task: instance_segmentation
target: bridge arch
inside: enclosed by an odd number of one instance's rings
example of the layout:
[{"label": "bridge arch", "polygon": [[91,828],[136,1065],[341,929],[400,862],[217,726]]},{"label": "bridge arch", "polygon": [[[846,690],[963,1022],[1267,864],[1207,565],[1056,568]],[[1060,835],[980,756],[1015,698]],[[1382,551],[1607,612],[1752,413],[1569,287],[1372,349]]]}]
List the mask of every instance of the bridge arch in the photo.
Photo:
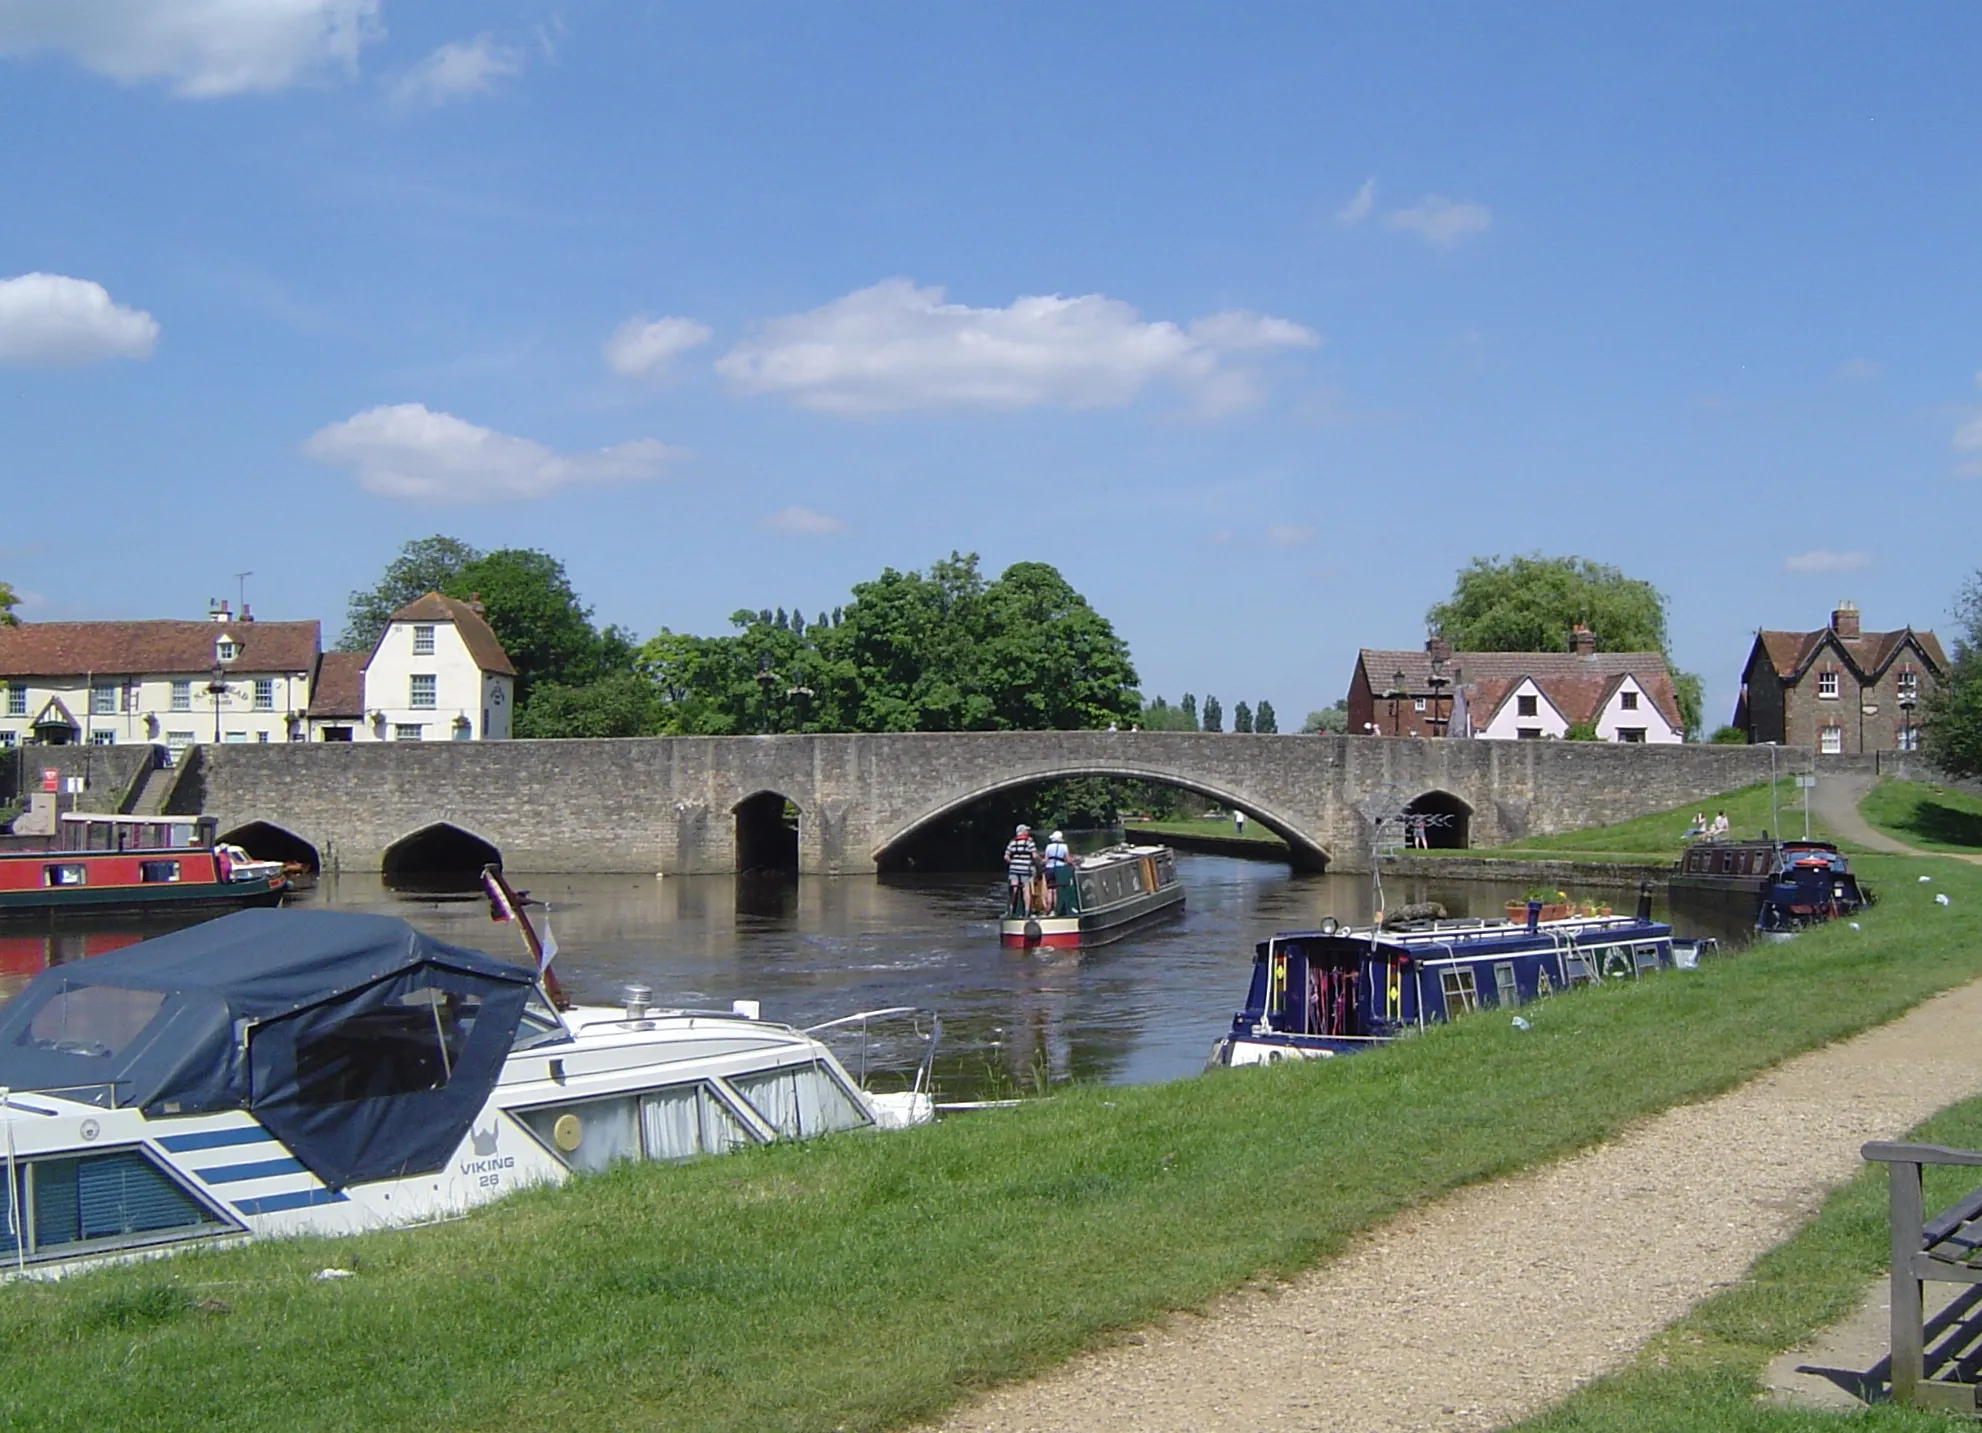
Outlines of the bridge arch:
[{"label": "bridge arch", "polygon": [[265,820],[254,820],[236,826],[219,834],[219,841],[239,846],[256,860],[271,860],[300,866],[311,875],[321,870],[321,858],[317,847],[306,839],[287,828]]},{"label": "bridge arch", "polygon": [[1406,844],[1431,849],[1466,849],[1470,847],[1471,823],[1474,808],[1462,798],[1441,788],[1422,792],[1404,807]]},{"label": "bridge arch", "polygon": [[1287,842],[1291,862],[1296,868],[1323,871],[1334,857],[1327,847],[1276,807],[1212,782],[1152,767],[1117,764],[1085,763],[1041,771],[1032,771],[953,794],[893,830],[872,849],[869,859],[885,870],[890,855],[905,842],[933,824],[951,818],[976,803],[1003,793],[1065,779],[1098,778],[1146,781],[1196,793],[1228,809],[1237,809]]},{"label": "bridge arch", "polygon": [[502,865],[501,851],[494,843],[451,822],[432,822],[394,840],[381,855],[381,872],[388,878],[420,880],[472,876],[485,865]]},{"label": "bridge arch", "polygon": [[731,808],[735,823],[736,870],[740,873],[757,872],[796,873],[800,867],[799,823],[803,818],[802,808],[781,792],[764,789],[745,797]]}]

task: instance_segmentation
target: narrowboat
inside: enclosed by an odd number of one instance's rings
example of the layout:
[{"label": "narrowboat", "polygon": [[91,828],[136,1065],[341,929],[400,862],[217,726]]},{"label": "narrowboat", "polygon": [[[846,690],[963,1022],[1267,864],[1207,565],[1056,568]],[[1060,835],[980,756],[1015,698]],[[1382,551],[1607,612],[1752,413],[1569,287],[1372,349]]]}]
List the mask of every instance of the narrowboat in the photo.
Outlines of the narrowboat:
[{"label": "narrowboat", "polygon": [[1064,874],[1058,888],[1037,887],[1054,903],[1052,911],[1025,915],[1008,911],[1001,923],[1001,943],[1008,947],[1082,948],[1096,946],[1124,937],[1135,926],[1180,906],[1185,898],[1172,849],[1159,845],[1120,844],[1086,856],[1073,856],[1070,881]]},{"label": "narrowboat", "polygon": [[1871,890],[1860,885],[1836,844],[1824,840],[1762,840],[1752,841],[1701,841],[1688,848],[1669,880],[1669,901],[1675,912],[1697,919],[1732,919],[1766,933],[1791,932],[1811,924],[1854,913],[1873,902]]},{"label": "narrowboat", "polygon": [[1676,963],[1672,928],[1650,919],[1648,896],[1635,916],[1579,917],[1519,924],[1496,919],[1411,921],[1355,930],[1325,918],[1317,930],[1279,933],[1257,945],[1245,1009],[1235,1013],[1230,1031],[1216,1043],[1209,1061],[1211,1067],[1263,1064],[1294,1058],[1327,1058],[1356,1052],[1477,1009],[1512,1009],[1566,988],[1615,980],[1632,980]]},{"label": "narrowboat", "polygon": [[95,918],[225,910],[278,904],[290,887],[280,866],[259,861],[235,865],[232,848],[216,844],[216,821],[210,817],[147,817],[65,812],[57,835],[41,849],[13,847],[0,852],[0,918],[83,916]]},{"label": "narrowboat", "polygon": [[7,1141],[5,1214],[0,1214],[0,1276],[51,1276],[99,1262],[268,1237],[342,1234],[451,1217],[525,1186],[554,1183],[625,1160],[670,1160],[840,1131],[901,1127],[931,1118],[928,1070],[937,1031],[921,1031],[926,1048],[912,1088],[878,1095],[862,1088],[818,1035],[758,1019],[750,1001],[726,1012],[658,1009],[634,986],[624,1007],[558,1007],[542,969],[443,943],[392,917],[330,910],[248,910],[41,973],[0,1010],[0,1125]]}]

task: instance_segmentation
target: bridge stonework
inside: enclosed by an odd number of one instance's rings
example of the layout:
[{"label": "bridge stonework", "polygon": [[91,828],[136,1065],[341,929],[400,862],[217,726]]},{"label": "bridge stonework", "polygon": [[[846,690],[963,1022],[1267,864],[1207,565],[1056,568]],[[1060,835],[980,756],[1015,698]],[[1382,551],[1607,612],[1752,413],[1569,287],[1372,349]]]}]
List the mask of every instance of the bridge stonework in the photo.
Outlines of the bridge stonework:
[{"label": "bridge stonework", "polygon": [[[1298,862],[1341,870],[1367,869],[1370,841],[1364,814],[1372,797],[1448,793],[1470,808],[1470,845],[1487,846],[1695,803],[1769,776],[1767,748],[1143,732],[1047,732],[654,738],[610,740],[207,746],[187,762],[168,809],[214,813],[225,830],[263,820],[315,844],[327,869],[376,870],[391,844],[435,822],[448,822],[497,846],[515,871],[705,873],[735,870],[737,805],[759,792],[779,792],[800,811],[800,866],[807,873],[870,873],[887,847],[984,795],[1053,778],[1097,775],[1151,779],[1203,793],[1287,838]],[[1808,766],[1800,751],[1782,767]]]}]

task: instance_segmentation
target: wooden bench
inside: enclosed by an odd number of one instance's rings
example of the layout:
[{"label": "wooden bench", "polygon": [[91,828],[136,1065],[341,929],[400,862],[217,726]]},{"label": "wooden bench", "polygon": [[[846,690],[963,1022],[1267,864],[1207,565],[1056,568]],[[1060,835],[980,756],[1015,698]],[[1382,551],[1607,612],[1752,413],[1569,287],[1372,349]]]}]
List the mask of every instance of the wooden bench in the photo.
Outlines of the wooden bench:
[{"label": "wooden bench", "polygon": [[1892,1399],[1904,1405],[1977,1415],[1982,1412],[1982,1385],[1955,1378],[1926,1378],[1924,1364],[1926,1339],[1923,1286],[1928,1281],[1982,1285],[1982,1186],[1928,1219],[1924,1210],[1922,1170],[1929,1165],[1982,1167],[1982,1151],[1957,1150],[1935,1145],[1874,1141],[1861,1146],[1864,1159],[1888,1164],[1891,1252],[1890,1337]]}]

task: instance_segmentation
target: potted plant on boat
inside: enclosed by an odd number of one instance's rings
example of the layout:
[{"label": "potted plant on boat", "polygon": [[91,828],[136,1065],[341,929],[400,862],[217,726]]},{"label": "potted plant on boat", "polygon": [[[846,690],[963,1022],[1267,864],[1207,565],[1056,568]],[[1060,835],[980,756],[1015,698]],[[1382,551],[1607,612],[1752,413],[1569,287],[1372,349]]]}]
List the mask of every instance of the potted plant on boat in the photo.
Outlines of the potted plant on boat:
[{"label": "potted plant on boat", "polygon": [[1506,903],[1507,918],[1510,922],[1525,923],[1531,908],[1538,907],[1537,919],[1543,921],[1565,919],[1575,912],[1565,892],[1540,886],[1530,887],[1523,902],[1510,901]]}]

